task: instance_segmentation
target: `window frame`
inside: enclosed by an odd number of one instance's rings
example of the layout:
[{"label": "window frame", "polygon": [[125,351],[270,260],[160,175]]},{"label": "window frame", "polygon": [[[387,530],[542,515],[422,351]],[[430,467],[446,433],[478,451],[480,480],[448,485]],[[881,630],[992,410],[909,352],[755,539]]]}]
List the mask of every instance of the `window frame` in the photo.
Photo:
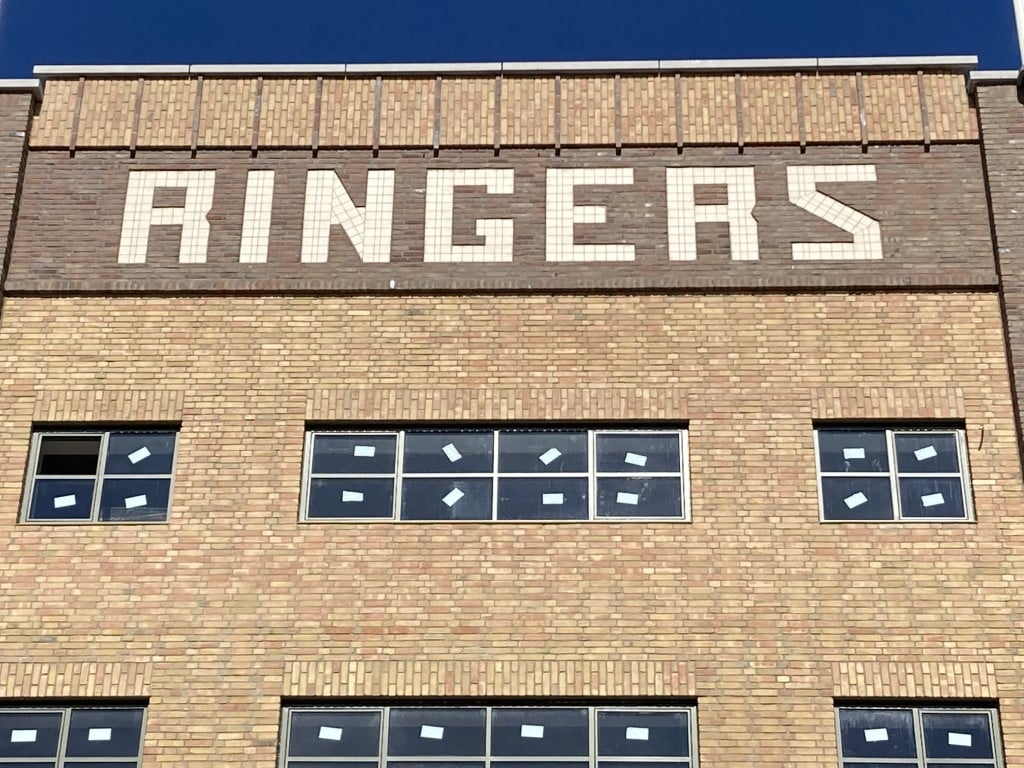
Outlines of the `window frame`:
[{"label": "window frame", "polygon": [[[299,523],[315,524],[381,523],[402,524],[541,524],[625,523],[638,522],[692,523],[688,423],[680,426],[641,425],[629,427],[563,423],[550,426],[531,424],[443,424],[418,424],[379,429],[339,426],[307,426],[304,443],[299,513]],[[486,479],[491,481],[491,516],[485,519],[473,520],[427,519],[405,519],[401,518],[403,479],[445,478]],[[492,437],[492,465],[490,473],[403,473],[405,434],[418,431],[441,432],[491,433]],[[499,495],[499,479],[527,479],[540,477],[587,478],[587,518],[503,519],[498,517]],[[503,432],[545,432],[586,432],[588,471],[544,474],[499,471],[500,451],[499,435]],[[598,479],[616,477],[679,478],[681,510],[680,516],[601,516],[597,514]],[[308,513],[312,481],[320,478],[392,479],[392,513],[390,517],[341,517],[311,518]],[[395,464],[393,473],[369,474],[321,473],[314,478],[312,471],[313,451],[316,438],[322,435],[395,437]],[[679,442],[680,468],[678,472],[637,472],[632,474],[605,472],[597,470],[597,439],[599,435],[673,435]]]},{"label": "window frame", "polygon": [[[911,425],[839,423],[816,423],[813,429],[813,445],[818,503],[819,523],[831,524],[945,523],[950,524],[959,524],[975,522],[971,477],[968,458],[966,431],[964,425]],[[823,477],[888,477],[893,505],[893,517],[879,520],[831,519],[825,517],[825,501]],[[884,433],[889,471],[876,473],[862,472],[841,473],[835,472],[823,472],[821,468],[821,453],[819,435],[823,432],[855,431]],[[964,515],[960,517],[944,517],[904,516],[899,485],[900,478],[959,478],[964,504]],[[912,473],[899,471],[895,442],[896,435],[935,434],[953,434],[956,442],[959,473]]]},{"label": "window frame", "polygon": [[[33,525],[159,525],[170,522],[179,450],[180,425],[155,424],[151,426],[138,425],[91,428],[86,426],[80,429],[69,427],[53,429],[33,427],[21,509],[18,523]],[[52,479],[82,479],[92,476],[94,485],[89,518],[80,520],[64,519],[32,519],[30,515],[39,477],[38,462],[43,439],[49,437],[100,437],[100,442],[96,472],[92,475],[45,475],[41,477]],[[167,510],[163,520],[99,520],[102,498],[103,484],[106,479],[165,479],[169,481]],[[174,434],[174,446],[169,473],[125,475],[121,474],[106,474],[109,441],[112,434],[169,434]]]},{"label": "window frame", "polygon": [[[287,768],[292,763],[316,765],[328,762],[357,764],[377,762],[377,768],[387,768],[392,765],[428,762],[477,764],[482,762],[485,768],[491,768],[492,763],[517,763],[527,768],[532,763],[549,763],[560,760],[582,768],[598,768],[599,763],[630,763],[667,764],[688,762],[689,768],[699,768],[699,749],[697,703],[634,706],[627,704],[603,703],[596,705],[570,701],[547,704],[514,700],[507,702],[492,701],[447,703],[441,700],[429,703],[348,705],[335,705],[330,702],[310,705],[282,705],[276,768]],[[561,756],[496,756],[491,754],[492,736],[492,712],[501,709],[587,709],[588,737],[588,755],[568,758]],[[485,754],[478,756],[455,756],[441,757],[388,755],[390,712],[395,709],[438,709],[483,709],[485,713]],[[377,754],[376,758],[360,757],[290,757],[291,714],[295,712],[324,712],[379,713],[381,719]],[[602,756],[598,754],[598,713],[610,712],[660,713],[686,712],[689,757],[666,757]]]},{"label": "window frame", "polygon": [[[878,764],[907,765],[915,763],[917,768],[929,768],[934,765],[949,765],[954,763],[982,767],[1005,768],[998,706],[992,705],[973,706],[937,705],[902,705],[898,702],[885,701],[878,703],[843,703],[834,705],[834,714],[838,768],[844,768],[847,764],[868,766]],[[844,756],[840,714],[842,710],[886,710],[911,713],[914,729],[914,738],[917,751],[917,758],[861,758]],[[991,760],[972,758],[928,758],[925,751],[923,716],[928,714],[959,714],[972,715],[983,714],[988,715],[994,755]]]},{"label": "window frame", "polygon": [[[96,765],[109,764],[120,765],[129,768],[141,768],[142,760],[145,750],[145,738],[147,729],[149,708],[147,703],[103,704],[96,704],[59,706],[45,705],[37,707],[31,706],[0,706],[0,715],[13,713],[30,714],[61,714],[61,722],[56,751],[53,761],[55,768],[63,768],[68,762],[82,764],[95,763]],[[72,713],[79,711],[103,711],[106,710],[141,710],[142,714],[140,727],[138,748],[134,759],[127,757],[69,757],[66,753],[72,717]],[[48,765],[45,758],[0,758],[0,768],[9,765],[35,762],[42,766]]]}]

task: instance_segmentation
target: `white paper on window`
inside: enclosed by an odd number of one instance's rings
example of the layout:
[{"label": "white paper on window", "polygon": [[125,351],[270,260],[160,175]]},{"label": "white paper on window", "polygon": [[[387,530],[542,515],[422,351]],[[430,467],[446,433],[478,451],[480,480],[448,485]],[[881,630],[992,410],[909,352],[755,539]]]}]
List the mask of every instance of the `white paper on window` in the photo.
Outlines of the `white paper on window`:
[{"label": "white paper on window", "polygon": [[34,743],[37,739],[37,729],[16,729],[11,731],[10,742],[13,743]]},{"label": "white paper on window", "polygon": [[644,727],[627,727],[625,737],[627,740],[642,741],[649,741],[649,729]]},{"label": "white paper on window", "polygon": [[863,492],[859,492],[844,499],[844,502],[849,509],[854,509],[868,502],[868,498]]},{"label": "white paper on window", "polygon": [[945,501],[944,495],[940,493],[926,495],[921,497],[923,507],[927,508],[944,505]]},{"label": "white paper on window", "polygon": [[619,492],[617,495],[617,503],[620,504],[635,506],[639,504],[639,496],[638,494],[623,492]]},{"label": "white paper on window", "polygon": [[77,501],[76,494],[55,497],[53,501],[53,507],[56,509],[71,507],[76,505]]},{"label": "white paper on window", "polygon": [[542,499],[543,505],[564,505],[564,494],[558,493],[551,493],[549,494],[543,494]]},{"label": "white paper on window", "polygon": [[88,741],[110,741],[112,737],[112,728],[89,728],[87,737]]},{"label": "white paper on window", "polygon": [[460,501],[465,495],[459,488],[455,488],[442,499],[443,503],[450,508]]},{"label": "white paper on window", "polygon": [[134,465],[151,456],[151,451],[146,447],[144,446],[131,453],[127,457],[131,464]]},{"label": "white paper on window", "polygon": [[915,458],[919,461],[924,461],[935,457],[939,454],[933,444],[914,451]]},{"label": "white paper on window", "polygon": [[886,728],[877,728],[873,729],[864,729],[864,735],[865,741],[871,743],[888,741],[888,732]]},{"label": "white paper on window", "polygon": [[376,449],[375,446],[369,445],[355,445],[353,452],[354,457],[367,458],[371,458],[375,456]]},{"label": "white paper on window", "polygon": [[449,443],[441,449],[450,462],[455,463],[462,459],[462,455],[453,443]]},{"label": "white paper on window", "polygon": [[544,726],[540,725],[524,724],[521,727],[521,738],[543,739],[544,735]]},{"label": "white paper on window", "polygon": [[420,732],[420,737],[424,739],[442,740],[444,737],[444,727],[426,725],[422,725]]},{"label": "white paper on window", "polygon": [[340,741],[342,738],[343,732],[342,728],[326,726],[321,726],[319,730],[319,740]]},{"label": "white paper on window", "polygon": [[144,495],[140,495],[124,498],[124,505],[126,509],[132,509],[146,506],[148,502],[147,496],[143,494]]},{"label": "white paper on window", "polygon": [[845,460],[862,460],[866,458],[866,452],[864,448],[843,448],[843,455]]},{"label": "white paper on window", "polygon": [[562,456],[562,452],[556,448],[551,448],[539,456],[539,460],[546,466],[550,464],[561,456]]},{"label": "white paper on window", "polygon": [[648,457],[645,455],[627,452],[624,461],[628,464],[640,467],[645,467],[648,461]]},{"label": "white paper on window", "polygon": [[364,494],[361,492],[344,490],[342,494],[342,503],[358,503],[364,501]]},{"label": "white paper on window", "polygon": [[972,735],[968,733],[951,732],[948,733],[948,745],[952,746],[967,747],[972,747]]}]

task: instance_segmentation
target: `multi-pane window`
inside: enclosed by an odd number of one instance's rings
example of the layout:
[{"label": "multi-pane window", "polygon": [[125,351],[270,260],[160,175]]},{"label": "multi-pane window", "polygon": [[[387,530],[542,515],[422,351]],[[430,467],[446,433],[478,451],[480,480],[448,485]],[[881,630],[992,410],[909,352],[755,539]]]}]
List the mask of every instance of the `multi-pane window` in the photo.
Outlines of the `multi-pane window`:
[{"label": "multi-pane window", "polygon": [[996,711],[988,709],[895,708],[883,707],[839,707],[837,713],[842,768],[993,768],[1002,766]]},{"label": "multi-pane window", "polygon": [[694,708],[662,709],[619,707],[511,707],[462,706],[454,707],[293,708],[284,710],[280,768],[688,768],[696,763]]},{"label": "multi-pane window", "polygon": [[159,522],[167,520],[177,433],[170,431],[127,431],[69,431],[36,433],[33,438],[23,519],[30,522]]},{"label": "multi-pane window", "polygon": [[303,518],[312,521],[352,519],[479,521],[527,520],[540,521],[615,519],[686,519],[686,430],[611,430],[514,428],[510,429],[417,429],[371,432],[309,432],[307,444]]},{"label": "multi-pane window", "polygon": [[951,429],[922,430],[858,428],[818,428],[816,438],[822,518],[827,521],[928,520],[970,519],[970,497],[963,430]]},{"label": "multi-pane window", "polygon": [[145,715],[144,707],[74,707],[68,708],[40,707],[0,710],[0,767],[23,768],[127,768],[139,766]]}]

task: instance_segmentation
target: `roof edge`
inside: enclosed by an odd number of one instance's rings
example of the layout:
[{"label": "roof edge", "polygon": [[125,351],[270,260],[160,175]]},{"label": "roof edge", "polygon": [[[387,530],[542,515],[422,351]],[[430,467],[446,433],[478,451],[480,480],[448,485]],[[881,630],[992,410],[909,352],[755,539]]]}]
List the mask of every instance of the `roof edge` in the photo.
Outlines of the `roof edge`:
[{"label": "roof edge", "polygon": [[972,71],[969,75],[969,84],[972,88],[981,85],[1016,84],[1022,74],[1016,70],[985,70],[981,71]]},{"label": "roof edge", "polygon": [[35,78],[17,79],[4,79],[0,78],[0,92],[14,93],[15,92],[28,92],[33,94],[38,97],[41,92],[41,81]]},{"label": "roof edge", "polygon": [[222,75],[227,76],[291,75],[298,76],[386,74],[390,75],[493,74],[507,73],[530,74],[645,72],[684,73],[811,70],[852,71],[893,70],[938,70],[968,73],[978,66],[977,56],[899,56],[893,57],[808,58],[672,60],[493,62],[347,64],[235,64],[151,65],[42,65],[34,67],[33,74],[39,79],[97,76],[113,77]]}]

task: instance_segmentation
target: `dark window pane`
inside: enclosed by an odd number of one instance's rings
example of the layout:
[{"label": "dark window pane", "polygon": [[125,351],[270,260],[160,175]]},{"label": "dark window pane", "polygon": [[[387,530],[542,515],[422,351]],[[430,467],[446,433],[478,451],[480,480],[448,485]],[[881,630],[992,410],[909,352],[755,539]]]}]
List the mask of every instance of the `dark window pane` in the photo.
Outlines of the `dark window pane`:
[{"label": "dark window pane", "polygon": [[111,433],[108,442],[107,456],[104,471],[108,475],[131,474],[154,475],[168,475],[172,473],[176,434],[172,433]]},{"label": "dark window pane", "polygon": [[[894,763],[888,762],[884,763],[868,762],[847,762],[843,764],[843,768],[921,768],[917,763]],[[975,768],[980,768],[976,766]]]},{"label": "dark window pane", "polygon": [[483,756],[485,748],[485,710],[481,708],[397,708],[390,711],[388,756],[430,757]]},{"label": "dark window pane", "polygon": [[[995,763],[993,762],[986,763],[982,762],[967,763],[941,762],[929,761],[927,764],[928,768],[995,768]],[[891,766],[885,766],[885,768],[891,768]]]},{"label": "dark window pane", "polygon": [[72,710],[66,754],[70,757],[133,757],[141,752],[141,737],[143,717],[143,709],[139,708],[129,709],[82,709]]},{"label": "dark window pane", "polygon": [[680,439],[676,432],[657,434],[598,434],[596,438],[597,468],[599,472],[642,473],[647,472],[677,472],[681,470]]},{"label": "dark window pane", "polygon": [[859,473],[888,472],[889,468],[885,430],[818,430],[819,465],[822,472],[844,472]]},{"label": "dark window pane", "polygon": [[139,764],[139,760],[113,759],[109,759],[98,761],[67,761],[61,764],[62,768],[131,768]]},{"label": "dark window pane", "polygon": [[589,768],[589,762],[579,762],[563,760],[555,761],[540,761],[536,760],[522,761],[508,760],[492,760],[490,764],[491,768]]},{"label": "dark window pane", "polygon": [[37,475],[94,475],[97,470],[101,438],[97,436],[41,436],[37,468]]},{"label": "dark window pane", "polygon": [[61,713],[23,712],[0,713],[0,758],[40,758],[56,756],[62,716]]},{"label": "dark window pane", "polygon": [[420,478],[403,481],[401,518],[408,520],[490,520],[492,516],[492,483],[490,479],[440,478],[436,479]]},{"label": "dark window pane", "polygon": [[587,432],[525,432],[500,432],[499,437],[499,471],[505,473],[587,473]]},{"label": "dark window pane", "polygon": [[602,757],[689,757],[688,713],[683,712],[648,712],[607,711],[598,713],[598,754]]},{"label": "dark window pane", "polygon": [[598,762],[598,768],[687,768],[691,765],[688,760],[657,762],[653,763],[649,762],[635,761],[618,761],[602,760]]},{"label": "dark window pane", "polygon": [[865,477],[822,477],[824,520],[893,520],[892,493],[889,478]]},{"label": "dark window pane", "polygon": [[104,480],[101,496],[101,504],[99,517],[101,521],[143,522],[167,520],[171,479],[108,479]]},{"label": "dark window pane", "polygon": [[960,468],[957,447],[956,433],[896,433],[895,438],[898,471],[902,473],[960,473]]},{"label": "dark window pane", "polygon": [[310,490],[307,507],[307,519],[358,518],[393,518],[393,505],[394,483],[393,479],[340,478],[321,479],[313,478],[310,483]]},{"label": "dark window pane", "polygon": [[288,768],[378,768],[379,763],[377,761],[369,762],[327,761],[296,761],[287,762]]},{"label": "dark window pane", "polygon": [[548,478],[511,478],[499,480],[498,520],[567,520],[588,518],[587,494],[588,482],[586,478],[569,478],[552,477]]},{"label": "dark window pane", "polygon": [[89,520],[90,516],[95,480],[54,480],[36,479],[29,515],[29,520]]},{"label": "dark window pane", "polygon": [[453,475],[472,473],[493,473],[493,432],[437,432],[411,431],[406,433],[403,464],[403,472],[408,473],[423,473]]},{"label": "dark window pane", "polygon": [[505,757],[514,756],[552,757],[557,756],[587,756],[589,752],[589,736],[588,713],[586,709],[554,708],[504,708],[492,710],[492,755]]},{"label": "dark window pane", "polygon": [[917,757],[912,712],[908,710],[848,709],[839,709],[842,750],[844,758],[913,758]]},{"label": "dark window pane", "polygon": [[960,478],[901,478],[900,483],[900,501],[903,517],[948,518],[966,519],[966,510]]},{"label": "dark window pane", "polygon": [[395,462],[397,439],[395,435],[329,434],[314,435],[311,468],[312,474],[393,474],[395,470]]},{"label": "dark window pane", "polygon": [[[53,768],[57,765],[55,761],[48,761],[34,762],[2,762],[3,768]],[[71,766],[65,765],[69,768],[74,768]],[[89,768],[96,768],[96,766],[92,766]]]},{"label": "dark window pane", "polygon": [[288,757],[375,757],[379,754],[381,717],[380,712],[296,711],[291,713],[288,749]]},{"label": "dark window pane", "polygon": [[977,759],[992,759],[994,755],[990,716],[986,713],[979,713],[951,712],[947,713],[922,713],[926,758]]},{"label": "dark window pane", "polygon": [[683,513],[681,499],[681,484],[679,479],[674,477],[658,478],[643,478],[614,477],[610,478],[599,478],[597,482],[598,494],[597,517],[681,517]]},{"label": "dark window pane", "polygon": [[432,761],[428,762],[416,761],[396,761],[388,761],[388,768],[484,768],[485,763],[478,761]]}]

